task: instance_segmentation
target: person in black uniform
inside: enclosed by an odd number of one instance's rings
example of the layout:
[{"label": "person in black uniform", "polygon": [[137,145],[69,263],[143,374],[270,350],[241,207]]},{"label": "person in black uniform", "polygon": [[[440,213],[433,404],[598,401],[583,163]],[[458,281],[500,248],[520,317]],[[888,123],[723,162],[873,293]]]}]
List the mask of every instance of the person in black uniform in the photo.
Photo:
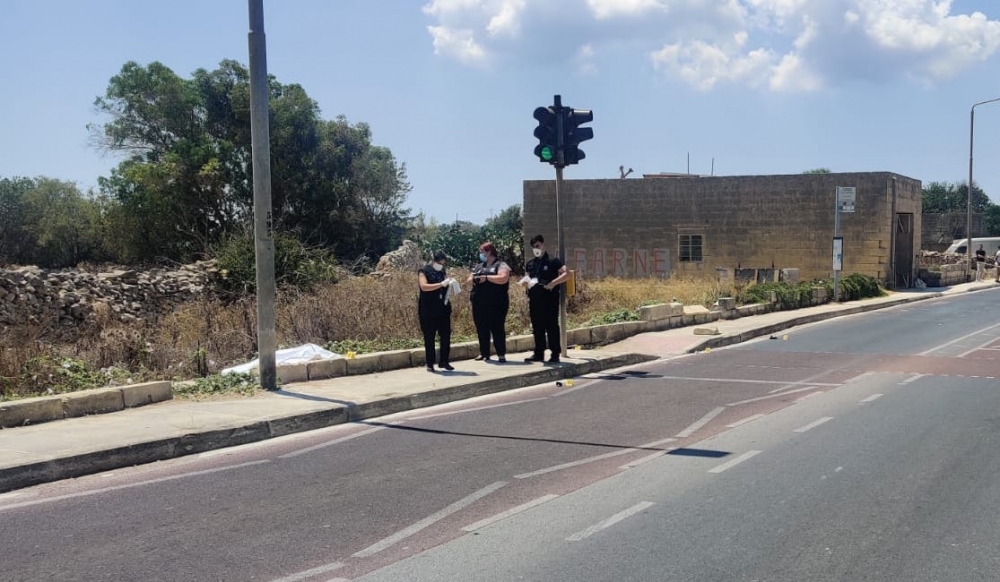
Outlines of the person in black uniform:
[{"label": "person in black uniform", "polygon": [[506,363],[505,321],[509,310],[509,285],[510,267],[498,258],[495,246],[490,242],[485,242],[479,248],[480,264],[476,265],[466,282],[472,282],[473,286],[470,295],[473,317],[478,336],[480,355],[474,359],[490,361],[490,339],[492,335],[493,345],[500,363]]},{"label": "person in black uniform", "polygon": [[[434,252],[432,261],[418,271],[419,290],[418,311],[419,323],[423,334],[427,371],[435,372],[434,365],[437,360],[442,369],[450,371],[455,369],[450,363],[451,317],[452,308],[450,302],[446,302],[447,291],[452,280],[447,277],[445,269],[446,254],[439,250]],[[435,358],[435,335],[440,335],[440,361]]]},{"label": "person in black uniform", "polygon": [[534,256],[526,265],[526,277],[538,281],[533,285],[529,284],[527,291],[529,302],[529,312],[535,343],[533,355],[524,361],[529,362],[544,362],[544,352],[547,346],[551,353],[549,363],[556,363],[560,361],[561,346],[560,341],[559,315],[560,285],[569,277],[567,268],[558,257],[551,257],[545,250],[544,237],[539,234],[532,237],[530,242]]}]

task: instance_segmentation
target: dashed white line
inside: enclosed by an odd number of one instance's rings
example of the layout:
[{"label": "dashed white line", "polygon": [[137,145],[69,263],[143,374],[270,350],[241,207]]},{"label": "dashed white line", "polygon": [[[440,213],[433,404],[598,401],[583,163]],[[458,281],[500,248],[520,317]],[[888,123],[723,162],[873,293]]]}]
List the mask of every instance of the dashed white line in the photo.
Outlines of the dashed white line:
[{"label": "dashed white line", "polygon": [[82,497],[96,495],[103,493],[171,481],[191,477],[210,474],[228,470],[243,468],[271,462],[269,459],[256,461],[204,470],[157,478],[144,481],[113,486],[89,491],[85,491],[18,503],[4,506],[0,506],[0,511],[24,507]]},{"label": "dashed white line", "polygon": [[740,420],[730,424],[726,425],[727,428],[735,428],[742,425],[764,417],[764,414],[756,414],[749,417]]},{"label": "dashed white line", "polygon": [[415,534],[441,520],[461,510],[482,498],[505,486],[508,482],[500,481],[483,488],[402,530],[368,547],[353,554],[353,557],[370,557],[394,545],[400,541]]},{"label": "dashed white line", "polygon": [[630,469],[665,455],[677,447],[672,447],[665,451],[660,451],[640,458],[629,462],[618,468],[621,470],[625,470]]},{"label": "dashed white line", "polygon": [[717,474],[727,470],[763,452],[759,450],[751,450],[737,457],[708,470],[708,472]]},{"label": "dashed white line", "polygon": [[627,518],[648,508],[655,504],[652,502],[641,502],[598,523],[572,535],[565,539],[571,542],[580,541],[589,537],[622,521]]},{"label": "dashed white line", "polygon": [[578,460],[514,476],[515,479],[525,479],[557,471],[611,458],[640,451],[644,449],[661,445],[676,440],[673,438],[669,438],[644,444],[637,447],[624,449]]},{"label": "dashed white line", "polygon": [[297,582],[303,580],[322,574],[334,571],[344,567],[343,563],[336,562],[314,568],[274,580],[271,582]]},{"label": "dashed white line", "polygon": [[[748,399],[727,404],[726,406],[731,407],[754,402],[770,399],[783,397],[791,394],[815,389],[818,386],[814,384],[800,388],[779,393],[776,393],[764,396]],[[835,387],[840,385],[831,385]],[[823,386],[828,386],[824,384]]]},{"label": "dashed white line", "polygon": [[833,417],[824,417],[815,421],[804,426],[794,430],[793,432],[799,433],[803,433],[821,425],[833,419]]},{"label": "dashed white line", "polygon": [[558,495],[552,494],[548,494],[493,516],[463,527],[462,530],[468,532],[472,532],[520,513],[558,497]]},{"label": "dashed white line", "polygon": [[700,419],[676,435],[679,438],[684,438],[689,436],[704,426],[714,418],[726,410],[726,407],[717,407],[706,414]]},{"label": "dashed white line", "polygon": [[372,428],[326,442],[278,456],[280,458],[291,458],[350,440],[371,434],[386,429],[382,426]]},{"label": "dashed white line", "polygon": [[769,385],[780,384],[784,386],[792,386],[808,384],[812,387],[821,386],[838,387],[841,383],[794,382],[762,380],[731,378],[719,378],[697,377],[675,376],[663,376],[662,379],[669,380],[678,380],[700,382],[727,383]]},{"label": "dashed white line", "polygon": [[858,402],[859,404],[863,404],[872,402],[883,396],[884,395],[880,393],[876,393],[863,399]]},{"label": "dashed white line", "polygon": [[902,385],[906,385],[916,381],[921,378],[928,374],[915,374],[897,384]]}]

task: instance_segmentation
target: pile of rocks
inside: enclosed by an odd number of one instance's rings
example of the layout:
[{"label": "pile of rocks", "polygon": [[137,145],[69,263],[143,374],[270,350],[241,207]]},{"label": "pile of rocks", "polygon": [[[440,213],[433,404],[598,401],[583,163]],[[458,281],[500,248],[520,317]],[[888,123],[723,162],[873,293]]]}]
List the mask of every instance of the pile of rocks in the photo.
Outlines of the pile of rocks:
[{"label": "pile of rocks", "polygon": [[409,240],[404,240],[401,246],[396,250],[388,253],[380,258],[373,275],[383,275],[395,272],[415,272],[419,269],[426,263],[428,259],[422,256],[422,252],[419,246],[416,242]]},{"label": "pile of rocks", "polygon": [[211,282],[218,275],[214,261],[203,261],[171,270],[155,269],[147,271],[115,270],[108,272],[88,272],[75,269],[45,270],[31,266],[12,269],[0,269],[0,325],[8,326],[19,325],[55,324],[71,326],[91,320],[95,315],[95,307],[103,303],[105,311],[121,321],[130,322],[171,312],[181,303],[202,297],[213,290]]}]

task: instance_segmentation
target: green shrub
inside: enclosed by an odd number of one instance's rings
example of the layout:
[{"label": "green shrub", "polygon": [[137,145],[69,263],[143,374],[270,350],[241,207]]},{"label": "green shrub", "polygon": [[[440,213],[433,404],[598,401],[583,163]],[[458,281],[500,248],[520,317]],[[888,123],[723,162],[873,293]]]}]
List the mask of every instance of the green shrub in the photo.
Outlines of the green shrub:
[{"label": "green shrub", "polygon": [[[289,286],[308,291],[320,283],[336,282],[336,262],[332,253],[325,249],[309,247],[293,236],[284,233],[275,235],[274,242],[275,279],[279,286]],[[251,293],[255,292],[256,274],[256,264],[254,238],[250,233],[243,233],[228,238],[218,248],[215,255],[220,272],[220,287],[224,290],[233,293]]]},{"label": "green shrub", "polygon": [[589,326],[604,325],[632,321],[636,321],[640,320],[640,316],[638,310],[621,309],[604,313],[594,316],[584,325]]},{"label": "green shrub", "polygon": [[873,297],[879,297],[885,295],[877,279],[870,276],[857,273],[853,273],[840,279],[840,301],[849,301]]},{"label": "green shrub", "polygon": [[251,374],[235,373],[217,374],[189,381],[172,383],[173,394],[180,397],[195,398],[206,396],[229,394],[237,394],[247,396],[252,396],[261,389],[258,379]]}]

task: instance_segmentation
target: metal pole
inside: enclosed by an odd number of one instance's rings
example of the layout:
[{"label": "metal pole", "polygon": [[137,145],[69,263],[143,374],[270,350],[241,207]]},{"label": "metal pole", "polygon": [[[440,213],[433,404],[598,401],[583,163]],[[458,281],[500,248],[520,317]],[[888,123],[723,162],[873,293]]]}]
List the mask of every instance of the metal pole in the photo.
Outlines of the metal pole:
[{"label": "metal pole", "polygon": [[[563,179],[563,169],[565,160],[564,153],[564,118],[560,95],[555,95],[553,110],[556,116],[557,149],[556,154],[556,184],[555,188],[558,253],[559,258],[563,261],[564,265],[568,265],[565,248],[565,239],[564,235],[562,205],[560,195]],[[564,284],[560,290],[559,309],[560,341],[564,357],[568,353],[566,312],[567,302],[567,297]]]},{"label": "metal pole", "polygon": [[975,103],[970,110],[970,142],[969,165],[969,174],[967,194],[967,261],[966,263],[967,281],[971,278],[972,252],[972,238],[971,234],[972,218],[972,196],[973,174],[974,117],[976,107],[979,106],[1000,101],[1000,98],[995,98],[983,102]]},{"label": "metal pole", "polygon": [[[834,245],[836,244],[836,240],[839,235],[839,196],[840,190],[838,186],[835,191],[835,220],[834,241]],[[839,301],[839,270],[834,268],[834,302]]]},{"label": "metal pole", "polygon": [[257,317],[259,372],[260,385],[267,390],[273,390],[277,387],[276,370],[276,360],[274,252],[272,225],[270,160],[269,151],[269,108],[266,54],[266,43],[263,21],[263,0],[248,0],[250,28],[248,33],[252,143],[252,166],[254,197],[254,223],[256,270]]},{"label": "metal pole", "polygon": [[973,175],[973,154],[974,132],[974,115],[977,104],[972,106],[970,113],[970,143],[969,166],[969,174],[967,192],[967,242],[966,249],[967,253],[966,270],[966,281],[971,280],[972,244],[971,228],[972,222],[972,210],[971,206]]}]

